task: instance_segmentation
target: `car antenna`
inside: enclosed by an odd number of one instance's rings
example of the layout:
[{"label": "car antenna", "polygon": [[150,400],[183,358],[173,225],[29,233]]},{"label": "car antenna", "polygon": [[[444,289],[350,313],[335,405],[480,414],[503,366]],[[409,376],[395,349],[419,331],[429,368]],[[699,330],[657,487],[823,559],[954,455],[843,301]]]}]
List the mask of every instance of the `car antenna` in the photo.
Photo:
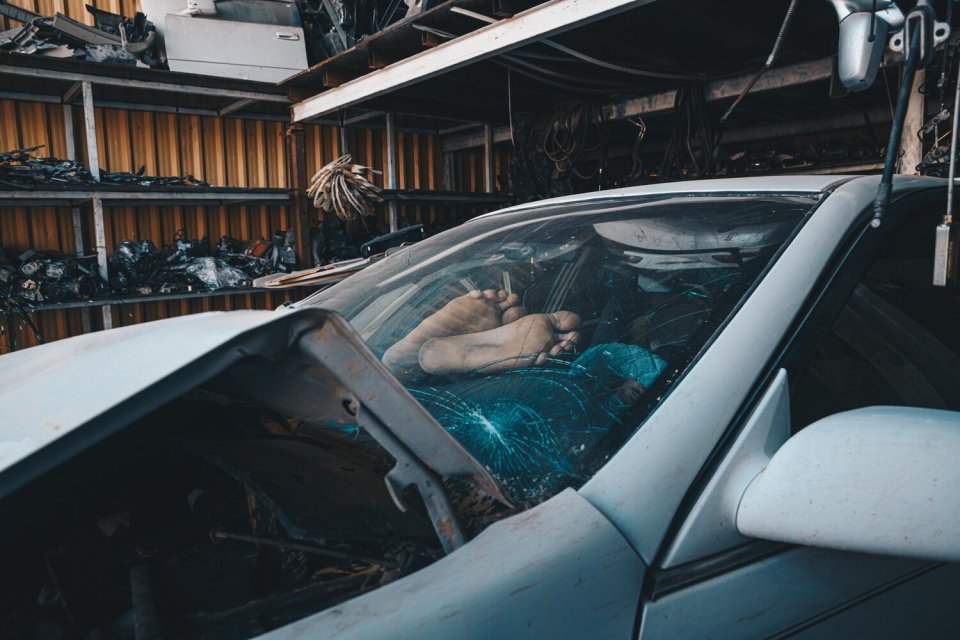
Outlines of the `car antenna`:
[{"label": "car antenna", "polygon": [[905,59],[892,128],[888,142],[881,181],[874,203],[874,215],[870,223],[872,228],[879,228],[888,207],[892,189],[893,172],[899,156],[900,142],[908,103],[916,69],[925,67],[932,60],[935,41],[934,26],[940,32],[948,32],[949,26],[943,23],[937,23],[935,12],[930,0],[918,0],[917,5],[907,14],[901,36],[895,35],[891,41],[896,45],[898,37],[901,41]]},{"label": "car antenna", "polygon": [[[947,204],[945,213],[941,222],[936,228],[933,270],[933,286],[945,287],[950,281],[955,281],[956,255],[955,228],[953,222],[954,198],[955,189],[958,130],[960,123],[960,80],[960,63],[958,67],[952,117],[952,125],[950,147],[950,157],[948,179]],[[950,0],[950,9],[955,0]]]}]

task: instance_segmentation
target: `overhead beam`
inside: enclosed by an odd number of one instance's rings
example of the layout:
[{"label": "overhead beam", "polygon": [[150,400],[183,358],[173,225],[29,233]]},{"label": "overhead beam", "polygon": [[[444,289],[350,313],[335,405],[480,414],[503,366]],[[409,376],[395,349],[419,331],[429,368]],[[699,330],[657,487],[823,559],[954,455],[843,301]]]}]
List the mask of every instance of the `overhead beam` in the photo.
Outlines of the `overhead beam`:
[{"label": "overhead beam", "polygon": [[65,104],[69,104],[73,102],[78,94],[82,89],[82,82],[74,82],[67,90],[62,97],[62,102]]},{"label": "overhead beam", "polygon": [[[750,91],[751,94],[780,89],[829,79],[833,71],[833,58],[824,58],[819,60],[794,64],[765,72]],[[673,109],[676,97],[676,89],[660,93],[626,100],[608,105],[604,109],[605,116],[610,119],[620,119],[668,111]],[[713,81],[704,86],[704,96],[707,101],[715,101],[737,97],[748,84],[756,72]]]},{"label": "overhead beam", "polygon": [[629,9],[640,7],[654,0],[552,0],[521,13],[510,19],[497,22],[353,80],[296,103],[292,107],[293,121],[300,122],[360,103],[453,70],[509,51],[536,41]]},{"label": "overhead beam", "polygon": [[280,103],[288,103],[289,99],[285,95],[241,90],[212,88],[172,82],[171,83],[111,77],[97,74],[64,71],[5,64],[0,64],[0,74],[7,74],[51,80],[57,80],[77,82],[89,82],[94,85],[122,87],[128,89],[150,90],[241,99],[248,98],[258,101]]},{"label": "overhead beam", "polygon": [[[825,58],[818,60],[794,64],[769,70],[757,82],[751,90],[751,94],[769,91],[827,80],[831,77],[833,69],[833,58]],[[603,109],[605,117],[610,120],[653,115],[670,111],[674,108],[676,93],[675,89],[663,92],[624,100],[606,105]],[[712,81],[705,85],[704,93],[706,101],[716,101],[735,98],[750,81],[755,73]],[[479,132],[474,134],[445,139],[442,145],[443,152],[451,152],[484,146],[485,142],[483,133]],[[505,142],[510,139],[509,126],[496,127],[493,133],[495,143]]]},{"label": "overhead beam", "polygon": [[356,116],[348,118],[343,121],[344,126],[354,125],[371,119],[380,117],[385,115],[385,112],[381,110],[373,110]]},{"label": "overhead beam", "polygon": [[254,99],[248,98],[244,98],[233,102],[223,107],[218,110],[218,115],[222,117],[234,113],[247,107],[256,102]]}]

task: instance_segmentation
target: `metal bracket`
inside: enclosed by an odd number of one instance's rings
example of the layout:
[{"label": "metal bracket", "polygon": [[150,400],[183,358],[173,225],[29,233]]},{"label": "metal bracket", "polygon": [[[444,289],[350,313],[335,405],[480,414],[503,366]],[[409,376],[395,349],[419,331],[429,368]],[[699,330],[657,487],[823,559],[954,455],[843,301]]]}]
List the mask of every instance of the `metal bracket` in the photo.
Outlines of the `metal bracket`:
[{"label": "metal bracket", "polygon": [[396,462],[394,466],[385,476],[387,488],[397,507],[402,511],[406,511],[408,507],[403,498],[403,491],[414,485],[420,494],[432,523],[445,552],[450,553],[464,544],[466,539],[459,526],[454,508],[443,489],[440,477],[421,462],[390,431],[378,418],[361,406],[357,412],[357,423],[364,429],[395,458]]},{"label": "metal bracket", "polygon": [[[951,26],[947,23],[934,20],[932,29],[928,30],[920,28],[921,39],[919,49],[921,55],[918,65],[923,66],[929,63],[934,49],[948,40],[951,33]],[[894,52],[902,54],[909,49],[908,36],[908,29],[915,14],[911,13],[907,17],[906,25],[902,30],[895,33],[890,37],[888,47]]]}]

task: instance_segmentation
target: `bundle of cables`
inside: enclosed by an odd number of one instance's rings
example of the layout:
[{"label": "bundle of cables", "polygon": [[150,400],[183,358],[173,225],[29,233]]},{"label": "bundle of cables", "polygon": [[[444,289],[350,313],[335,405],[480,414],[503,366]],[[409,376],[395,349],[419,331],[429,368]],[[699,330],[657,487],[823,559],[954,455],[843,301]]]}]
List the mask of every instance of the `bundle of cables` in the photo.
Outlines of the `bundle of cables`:
[{"label": "bundle of cables", "polygon": [[714,157],[718,138],[713,119],[706,106],[702,86],[689,86],[678,89],[675,100],[673,131],[661,162],[660,175],[663,179],[694,177],[700,178],[713,175],[715,161]]},{"label": "bundle of cables", "polygon": [[[582,179],[589,179],[604,167],[608,138],[602,107],[586,102],[578,102],[561,106],[551,118],[545,127],[543,143],[543,151],[555,166],[557,172],[562,175],[570,173]],[[597,168],[586,175],[578,171],[577,166],[584,152],[596,152],[599,157]]]},{"label": "bundle of cables", "polygon": [[371,182],[368,177],[381,172],[359,164],[353,164],[351,155],[347,154],[340,157],[323,167],[315,174],[307,191],[308,196],[312,198],[315,206],[327,213],[333,212],[341,221],[373,216],[375,203],[382,202],[381,188]]}]

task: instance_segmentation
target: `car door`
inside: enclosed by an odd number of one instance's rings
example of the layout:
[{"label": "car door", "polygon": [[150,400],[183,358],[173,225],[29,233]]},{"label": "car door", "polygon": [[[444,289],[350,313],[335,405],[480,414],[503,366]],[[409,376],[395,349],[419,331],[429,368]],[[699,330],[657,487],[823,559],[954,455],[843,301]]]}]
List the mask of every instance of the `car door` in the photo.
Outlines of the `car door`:
[{"label": "car door", "polygon": [[879,231],[866,230],[841,251],[835,267],[823,279],[791,336],[771,363],[741,424],[731,425],[731,436],[692,503],[676,520],[672,535],[647,578],[639,631],[640,638],[764,638],[768,637],[853,638],[945,637],[960,630],[955,604],[960,594],[960,566],[948,564],[792,546],[748,539],[729,529],[729,522],[711,515],[731,501],[730,489],[762,464],[790,434],[829,414],[864,406],[898,405],[960,410],[960,289],[931,286],[934,230],[942,210],[942,193],[925,193],[901,201]]}]

